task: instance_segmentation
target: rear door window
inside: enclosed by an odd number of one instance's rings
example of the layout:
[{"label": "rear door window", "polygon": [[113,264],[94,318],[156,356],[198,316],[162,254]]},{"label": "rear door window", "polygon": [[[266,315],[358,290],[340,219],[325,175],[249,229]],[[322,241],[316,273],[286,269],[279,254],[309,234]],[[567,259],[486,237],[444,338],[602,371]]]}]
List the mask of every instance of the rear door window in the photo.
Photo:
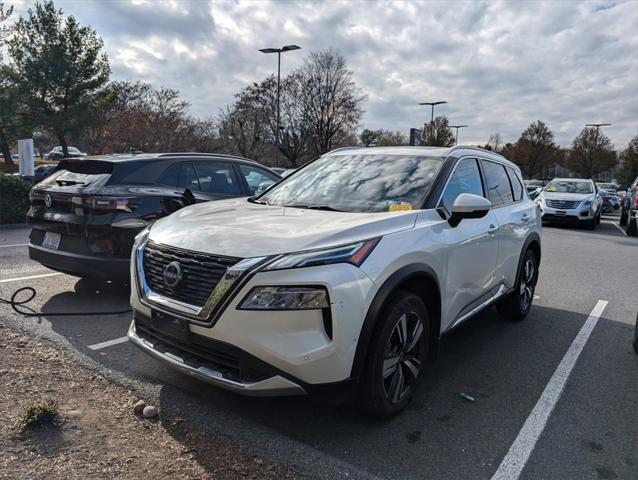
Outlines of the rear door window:
[{"label": "rear door window", "polygon": [[493,207],[497,207],[513,203],[513,194],[509,179],[504,166],[498,163],[485,160],[481,160],[482,164],[487,188],[487,197],[491,202]]},{"label": "rear door window", "polygon": [[507,173],[509,177],[512,188],[514,201],[517,202],[521,200],[523,195],[523,187],[516,172],[510,167],[506,167]]},{"label": "rear door window", "polygon": [[197,178],[197,174],[192,163],[190,162],[177,162],[169,166],[158,179],[157,183],[168,186],[182,189],[199,190],[199,184]]},{"label": "rear door window", "polygon": [[200,188],[203,193],[227,195],[230,196],[240,196],[241,192],[231,164],[227,162],[209,161],[201,161],[196,164],[196,170]]}]

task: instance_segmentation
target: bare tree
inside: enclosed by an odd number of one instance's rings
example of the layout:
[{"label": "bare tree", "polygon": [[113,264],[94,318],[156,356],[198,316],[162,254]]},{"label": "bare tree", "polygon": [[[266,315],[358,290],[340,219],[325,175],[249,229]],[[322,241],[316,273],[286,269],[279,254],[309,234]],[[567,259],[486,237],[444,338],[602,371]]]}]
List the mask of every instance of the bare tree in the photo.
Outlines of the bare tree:
[{"label": "bare tree", "polygon": [[617,155],[609,138],[603,132],[599,132],[597,128],[593,127],[585,127],[574,140],[570,151],[566,160],[566,166],[577,173],[587,178],[595,178],[597,175],[610,169],[617,164]]},{"label": "bare tree", "polygon": [[309,148],[312,154],[319,155],[327,152],[349,141],[356,129],[363,112],[363,102],[365,98],[362,92],[355,84],[352,78],[352,71],[347,69],[345,59],[341,53],[334,49],[328,49],[316,52],[312,52],[299,72],[301,103],[303,107],[303,120],[307,129],[307,140]]}]

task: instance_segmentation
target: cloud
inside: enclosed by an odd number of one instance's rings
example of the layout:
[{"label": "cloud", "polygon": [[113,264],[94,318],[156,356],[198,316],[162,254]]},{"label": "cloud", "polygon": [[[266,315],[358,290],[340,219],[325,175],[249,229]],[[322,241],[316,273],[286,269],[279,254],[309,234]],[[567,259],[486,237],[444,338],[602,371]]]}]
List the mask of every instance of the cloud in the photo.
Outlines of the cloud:
[{"label": "cloud", "polygon": [[[491,133],[500,132],[505,141],[515,141],[525,127],[538,118],[550,124],[560,145],[568,146],[585,123],[606,122],[614,124],[605,131],[620,149],[638,132],[638,2],[593,1],[589,2],[402,2],[332,1],[328,2],[248,1],[56,1],[57,6],[95,29],[104,39],[115,79],[137,79],[177,89],[192,103],[192,113],[204,117],[216,114],[244,86],[276,71],[276,56],[258,53],[259,48],[296,43],[304,50],[284,54],[281,65],[283,75],[300,66],[307,51],[336,47],[344,54],[357,82],[368,95],[362,126],[407,131],[429,119],[429,110],[417,104],[423,100],[448,100],[436,110],[449,116],[451,122],[470,125],[460,133],[462,142],[485,143]],[[18,12],[24,12],[29,4],[19,3]]]}]

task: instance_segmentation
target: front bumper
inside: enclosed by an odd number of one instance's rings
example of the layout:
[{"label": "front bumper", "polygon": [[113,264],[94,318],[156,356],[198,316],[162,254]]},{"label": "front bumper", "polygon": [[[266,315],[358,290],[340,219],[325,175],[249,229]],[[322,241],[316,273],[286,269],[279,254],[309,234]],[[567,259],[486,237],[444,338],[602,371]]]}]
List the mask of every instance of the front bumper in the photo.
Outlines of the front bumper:
[{"label": "front bumper", "polygon": [[164,342],[158,339],[138,334],[136,327],[136,323],[134,319],[128,332],[128,338],[134,345],[146,353],[171,367],[197,379],[227,390],[249,396],[302,395],[306,393],[301,386],[277,374],[253,381],[243,381],[231,378],[231,374],[225,372],[218,362],[203,360],[201,356],[190,353],[182,347],[175,345],[176,342]]},{"label": "front bumper", "polygon": [[[243,381],[238,385],[222,381],[216,372],[209,375],[211,368],[203,372],[184,363],[184,355],[189,355],[184,345],[177,345],[177,352],[164,353],[151,341],[143,343],[133,329],[128,335],[132,342],[154,357],[203,380],[240,393],[255,391],[264,396],[270,390],[276,395],[282,394],[282,390],[295,392],[298,386],[302,391],[349,381],[357,344],[366,313],[376,290],[372,281],[363,271],[349,264],[337,264],[277,271],[261,271],[250,277],[230,298],[223,302],[223,309],[215,313],[216,322],[206,324],[192,318],[165,303],[154,305],[151,297],[140,298],[138,260],[137,254],[131,264],[132,285],[131,292],[131,304],[136,315],[151,318],[157,315],[169,315],[185,325],[187,333],[198,340],[204,339],[229,345],[249,355],[280,375],[273,375],[248,389],[244,385],[252,383]],[[255,286],[286,286],[291,285],[321,285],[325,287],[330,298],[329,325],[326,325],[326,314],[321,310],[254,311],[238,309],[239,304]]]},{"label": "front bumper", "polygon": [[595,219],[595,212],[592,211],[590,207],[583,207],[572,209],[565,209],[563,210],[554,208],[541,204],[540,207],[542,214],[542,222],[573,223],[587,222]]}]

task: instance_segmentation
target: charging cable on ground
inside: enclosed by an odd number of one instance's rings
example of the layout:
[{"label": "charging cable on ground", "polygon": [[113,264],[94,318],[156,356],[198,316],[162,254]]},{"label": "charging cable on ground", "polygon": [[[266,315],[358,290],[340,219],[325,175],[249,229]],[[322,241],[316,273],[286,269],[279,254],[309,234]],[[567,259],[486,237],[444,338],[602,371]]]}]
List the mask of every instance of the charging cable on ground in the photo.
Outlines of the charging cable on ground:
[{"label": "charging cable on ground", "polygon": [[[130,308],[125,310],[115,311],[89,312],[56,312],[52,313],[40,312],[32,312],[24,311],[19,308],[21,306],[28,308],[30,308],[25,306],[34,299],[37,293],[34,287],[26,287],[20,288],[14,292],[9,300],[0,297],[0,303],[6,304],[10,305],[13,310],[24,317],[75,316],[86,316],[109,315],[114,315],[128,313],[132,311]],[[29,292],[28,296],[22,300],[17,299],[22,292]]]}]

